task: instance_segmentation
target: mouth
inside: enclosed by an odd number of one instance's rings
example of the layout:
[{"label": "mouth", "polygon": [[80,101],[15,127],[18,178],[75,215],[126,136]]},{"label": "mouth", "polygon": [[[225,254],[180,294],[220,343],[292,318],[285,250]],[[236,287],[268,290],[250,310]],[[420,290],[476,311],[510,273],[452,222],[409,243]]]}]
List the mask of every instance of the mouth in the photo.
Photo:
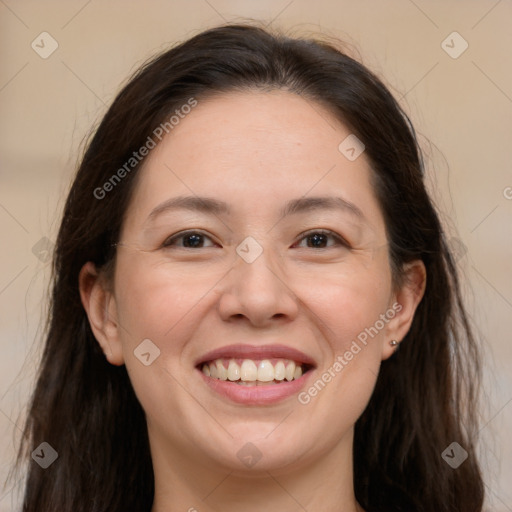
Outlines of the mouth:
[{"label": "mouth", "polygon": [[292,360],[275,358],[258,360],[259,359],[227,359],[219,358],[201,364],[200,369],[205,376],[214,379],[231,382],[235,384],[246,386],[259,386],[276,385],[297,380],[312,369],[311,365]]},{"label": "mouth", "polygon": [[195,366],[203,380],[213,391],[230,400],[247,405],[261,405],[274,403],[285,399],[297,393],[305,384],[316,365],[313,359],[298,350],[280,345],[265,346],[243,345],[232,345],[211,352],[202,357]]}]

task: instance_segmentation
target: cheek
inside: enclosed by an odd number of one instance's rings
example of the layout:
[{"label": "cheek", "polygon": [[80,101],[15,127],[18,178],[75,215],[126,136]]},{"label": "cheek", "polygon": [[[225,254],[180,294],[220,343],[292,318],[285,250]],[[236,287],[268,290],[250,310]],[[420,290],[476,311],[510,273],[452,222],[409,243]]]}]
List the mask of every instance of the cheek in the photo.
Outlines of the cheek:
[{"label": "cheek", "polygon": [[[184,368],[181,362],[186,352],[188,342],[193,338],[207,307],[212,289],[222,274],[216,271],[208,272],[187,271],[183,265],[179,270],[168,264],[151,264],[146,253],[128,258],[119,258],[116,270],[116,295],[118,322],[121,327],[119,331],[126,368],[137,397],[149,417],[163,424],[178,410],[185,411],[190,405],[190,395],[182,387]],[[157,357],[147,367],[137,356],[138,346],[147,338],[159,349]]]},{"label": "cheek", "polygon": [[302,280],[300,287],[300,297],[319,320],[318,324],[324,327],[324,334],[331,342],[332,349],[337,353],[347,350],[350,346],[352,341],[358,339],[363,342],[369,330],[377,323],[378,331],[382,330],[380,319],[382,314],[386,314],[391,287],[391,281],[389,272],[384,265],[376,265],[366,268],[364,272],[355,271],[353,267],[346,266],[339,271]]},{"label": "cheek", "polygon": [[385,259],[372,265],[368,265],[365,272],[356,271],[356,266],[348,267],[335,275],[325,276],[309,283],[304,281],[303,296],[308,298],[308,306],[317,318],[317,324],[322,327],[322,334],[328,342],[329,352],[315,380],[299,397],[299,402],[304,405],[306,410],[320,418],[319,425],[328,421],[336,432],[343,431],[349,428],[363,412],[373,391],[381,362],[382,344],[386,322],[392,319],[391,315],[386,316],[391,285],[391,278]]},{"label": "cheek", "polygon": [[[119,259],[116,269],[116,295],[118,320],[122,327],[119,331],[125,365],[135,392],[148,417],[163,425],[179,410],[187,417],[199,413],[190,407],[190,394],[194,392],[187,383],[185,392],[183,386],[191,370],[190,353],[195,345],[189,341],[202,338],[198,333],[215,304],[216,296],[214,289],[229,269],[225,264],[206,264],[202,266],[173,263],[145,254],[138,254]],[[158,349],[158,356],[148,367],[137,357],[138,346],[148,338]],[[186,442],[183,434],[172,429],[177,444]],[[207,325],[207,333],[211,335],[211,328]]]},{"label": "cheek", "polygon": [[142,256],[119,261],[116,282],[116,294],[118,321],[122,327],[121,336],[124,345],[128,349],[146,338],[152,339],[164,355],[179,352],[197,325],[198,315],[214,285],[222,276],[221,269],[213,269],[209,272],[192,271],[183,266],[178,268],[166,263],[150,263]]}]

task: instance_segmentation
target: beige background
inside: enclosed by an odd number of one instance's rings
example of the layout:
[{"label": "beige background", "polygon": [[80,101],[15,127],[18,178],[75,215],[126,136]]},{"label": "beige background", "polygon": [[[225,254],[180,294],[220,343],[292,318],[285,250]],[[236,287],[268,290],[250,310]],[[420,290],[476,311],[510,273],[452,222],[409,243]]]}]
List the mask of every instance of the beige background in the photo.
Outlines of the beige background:
[{"label": "beige background", "polygon": [[[512,327],[512,187],[512,5],[510,1],[453,1],[395,0],[390,1],[282,0],[98,1],[28,1],[0,0],[0,221],[2,240],[0,263],[0,481],[4,480],[14,456],[14,447],[40,351],[40,321],[50,266],[40,251],[37,258],[32,249],[44,237],[54,240],[64,199],[74,168],[80,143],[92,125],[98,121],[128,75],[148,56],[215,24],[247,17],[262,19],[276,27],[300,33],[320,32],[344,39],[358,48],[363,62],[383,78],[411,116],[426,152],[430,187],[458,252],[460,265],[467,282],[466,293],[471,315],[486,349],[484,403],[482,411],[483,458],[489,511],[512,511],[512,392],[510,331]],[[43,60],[30,46],[42,31],[50,33],[60,46],[51,56]],[[0,490],[0,512],[19,510],[19,489],[15,480]],[[455,30],[470,46],[455,60],[440,45]],[[461,41],[454,39],[454,51],[461,50]]]}]

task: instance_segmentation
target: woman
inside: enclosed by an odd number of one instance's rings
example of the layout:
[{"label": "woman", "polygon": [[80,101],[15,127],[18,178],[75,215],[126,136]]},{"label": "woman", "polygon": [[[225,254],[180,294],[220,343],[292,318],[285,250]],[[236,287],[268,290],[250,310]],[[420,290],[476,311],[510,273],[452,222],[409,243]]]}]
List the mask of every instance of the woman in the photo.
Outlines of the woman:
[{"label": "woman", "polygon": [[[23,511],[259,511],[270,507],[282,511],[481,511],[484,487],[475,453],[478,352],[461,299],[456,269],[431,200],[426,192],[420,153],[411,123],[386,88],[372,73],[338,49],[319,41],[292,39],[251,26],[228,25],[203,32],[145,64],[118,95],[89,144],[68,197],[56,246],[50,318],[43,360],[26,426],[26,438],[19,457],[31,455]],[[53,460],[44,470],[41,462],[50,452]]]}]

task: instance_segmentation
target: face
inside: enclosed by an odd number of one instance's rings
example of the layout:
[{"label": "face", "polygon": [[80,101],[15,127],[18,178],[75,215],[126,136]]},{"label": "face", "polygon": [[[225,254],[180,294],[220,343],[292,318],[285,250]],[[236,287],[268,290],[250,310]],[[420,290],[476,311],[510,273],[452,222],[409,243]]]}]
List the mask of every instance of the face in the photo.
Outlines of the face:
[{"label": "face", "polygon": [[171,453],[174,458],[190,465],[251,472],[248,456],[262,457],[253,468],[282,472],[301,467],[341,450],[351,441],[352,428],[370,398],[382,360],[392,355],[391,339],[402,339],[408,327],[406,295],[393,289],[384,222],[370,179],[372,172],[364,152],[353,161],[338,148],[351,132],[319,105],[286,91],[232,93],[200,102],[147,157],[124,221],[108,305],[112,325],[97,336],[112,364],[125,364],[138,398],[146,414],[152,451]]}]

